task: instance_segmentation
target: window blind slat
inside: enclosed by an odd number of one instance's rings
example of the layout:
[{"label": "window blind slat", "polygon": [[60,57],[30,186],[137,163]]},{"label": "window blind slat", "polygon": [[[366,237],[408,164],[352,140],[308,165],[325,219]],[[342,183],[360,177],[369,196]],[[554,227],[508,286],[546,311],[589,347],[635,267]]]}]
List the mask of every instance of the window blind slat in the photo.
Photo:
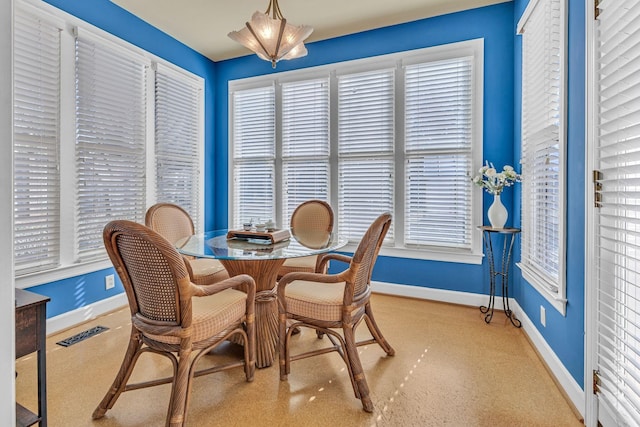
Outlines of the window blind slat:
[{"label": "window blind slat", "polygon": [[200,130],[202,127],[200,109],[203,108],[201,94],[203,90],[203,83],[194,79],[179,75],[161,64],[157,64],[155,84],[155,123],[156,201],[178,204],[189,213],[197,231],[202,231],[202,219],[200,202],[201,184],[200,151],[202,143]]},{"label": "window blind slat", "polygon": [[472,207],[471,202],[472,186],[467,174],[472,168],[472,80],[473,76],[472,57],[464,57],[448,60],[406,66],[405,76],[405,148],[408,162],[405,171],[405,244],[470,248],[472,241]]},{"label": "window blind slat", "polygon": [[13,150],[14,162],[14,252],[15,272],[19,275],[56,267],[60,261],[60,238],[59,149],[59,119],[58,108],[60,97],[60,29],[55,25],[16,7],[14,34],[14,142]]},{"label": "window blind slat", "polygon": [[286,83],[282,85],[282,203],[282,217],[279,223],[288,228],[292,213],[299,204],[310,199],[329,201],[329,78],[322,78],[297,82]]},{"label": "window blind slat", "polygon": [[560,260],[562,256],[562,225],[563,211],[562,192],[564,168],[564,138],[560,135],[561,123],[564,119],[561,108],[562,98],[561,41],[563,37],[561,31],[564,27],[560,12],[561,6],[559,0],[540,0],[532,11],[523,29],[522,138],[522,173],[524,177],[522,192],[522,264],[527,271],[533,271],[531,276],[545,278],[536,284],[558,298],[563,298],[564,288]]},{"label": "window blind slat", "polygon": [[[394,164],[392,155],[394,144],[394,113],[395,109],[394,70],[381,70],[373,72],[343,75],[338,77],[338,177],[339,195],[338,218],[340,232],[351,240],[356,242],[360,240],[373,220],[384,211],[394,212]],[[386,243],[394,240],[394,226],[393,222],[385,238]]]},{"label": "window blind slat", "polygon": [[275,91],[273,85],[265,87],[233,92],[233,118],[232,129],[234,142],[233,147],[233,174],[234,186],[233,201],[234,223],[230,227],[241,227],[243,222],[273,219],[275,215]]},{"label": "window blind slat", "polygon": [[146,61],[140,56],[136,61],[133,55],[124,56],[120,54],[121,49],[106,41],[79,36],[76,41],[76,158],[77,194],[76,210],[77,220],[77,257],[83,261],[104,257],[102,230],[111,219],[127,219],[143,223],[146,199],[145,159],[146,117]]},{"label": "window blind slat", "polygon": [[601,182],[602,206],[596,213],[595,237],[597,301],[599,314],[597,328],[597,365],[603,374],[601,379],[603,387],[598,397],[607,403],[614,419],[620,425],[640,425],[640,302],[640,170],[640,150],[638,145],[640,132],[640,83],[637,70],[640,65],[640,0],[602,0],[598,6],[601,12],[596,24],[596,78],[598,103],[595,150],[596,164],[604,178]]}]

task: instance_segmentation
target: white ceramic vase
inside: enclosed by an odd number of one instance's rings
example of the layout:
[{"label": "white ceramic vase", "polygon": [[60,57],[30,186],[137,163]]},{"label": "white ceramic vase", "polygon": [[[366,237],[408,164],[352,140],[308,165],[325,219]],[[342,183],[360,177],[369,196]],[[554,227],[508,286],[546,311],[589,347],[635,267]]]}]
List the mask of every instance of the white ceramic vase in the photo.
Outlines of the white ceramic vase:
[{"label": "white ceramic vase", "polygon": [[500,198],[500,194],[495,194],[493,203],[491,205],[488,210],[488,218],[490,223],[493,228],[503,228],[506,223],[508,217],[508,213],[506,207],[502,203]]}]

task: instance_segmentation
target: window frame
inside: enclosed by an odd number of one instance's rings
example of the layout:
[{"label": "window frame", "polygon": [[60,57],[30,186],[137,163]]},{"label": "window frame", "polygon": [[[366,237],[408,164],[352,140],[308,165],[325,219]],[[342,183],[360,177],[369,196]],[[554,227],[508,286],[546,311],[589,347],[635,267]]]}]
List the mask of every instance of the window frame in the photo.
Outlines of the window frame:
[{"label": "window frame", "polygon": [[[396,232],[394,244],[382,246],[380,254],[386,256],[474,264],[481,264],[483,259],[481,231],[477,228],[482,224],[482,190],[474,185],[471,191],[471,244],[469,249],[459,249],[429,246],[413,247],[404,245],[404,178],[405,174],[404,119],[404,66],[421,63],[469,56],[473,57],[472,92],[472,151],[471,170],[467,171],[470,177],[475,167],[482,163],[483,143],[484,38],[465,41],[328,65],[236,80],[228,81],[228,107],[229,115],[228,126],[229,204],[228,221],[229,227],[237,226],[233,209],[235,190],[233,176],[234,167],[233,148],[234,135],[233,116],[233,92],[275,85],[277,94],[282,84],[293,82],[329,77],[330,107],[330,168],[329,201],[332,206],[339,207],[338,188],[337,75],[342,75],[393,68],[402,76],[396,78],[394,149],[394,223]],[[275,209],[276,213],[274,220],[279,224],[288,224],[288,219],[282,219],[282,199],[276,191]],[[278,144],[279,124],[280,99],[276,98],[276,144]],[[350,242],[343,250],[354,251],[358,242]],[[277,145],[276,167],[282,152]],[[276,168],[277,182],[281,179],[281,169]],[[339,226],[333,226],[339,233]],[[276,190],[281,188],[276,183]]]},{"label": "window frame", "polygon": [[[523,185],[522,218],[521,222],[522,234],[522,240],[521,261],[515,264],[520,268],[523,278],[555,308],[564,316],[566,312],[566,206],[566,174],[567,168],[566,161],[567,139],[567,39],[567,9],[566,0],[531,0],[519,21],[517,27],[517,34],[523,36],[522,63],[522,116],[521,124],[525,122],[525,78],[526,68],[524,39],[529,21],[537,6],[547,2],[557,1],[559,5],[560,21],[558,51],[559,57],[558,132],[559,158],[557,219],[558,229],[556,237],[558,242],[558,263],[557,282],[548,272],[536,265],[532,260],[527,258],[528,250],[526,246],[527,238],[526,234],[534,213],[526,210],[527,204],[525,200],[532,177],[526,175],[525,169],[527,168],[524,149],[527,142],[524,133],[524,125],[521,125],[521,145],[523,152],[522,165],[523,175]],[[557,292],[553,292],[553,287],[557,287]],[[531,242],[532,247],[536,242]],[[536,30],[544,31],[544,28]],[[537,68],[543,65],[537,64]]]},{"label": "window frame", "polygon": [[[198,212],[192,213],[195,225],[204,223],[204,93],[204,79],[122,39],[96,27],[49,4],[27,0],[18,0],[15,5],[16,11],[22,10],[39,18],[52,23],[60,28],[60,68],[59,141],[75,141],[76,120],[75,115],[75,40],[78,31],[96,38],[102,39],[114,45],[125,56],[133,54],[143,56],[149,64],[146,83],[146,133],[144,139],[146,154],[146,202],[145,210],[155,202],[156,186],[155,173],[149,173],[155,170],[155,65],[160,64],[177,76],[199,86],[198,115],[199,177]],[[59,245],[60,258],[58,267],[14,276],[16,287],[25,288],[69,278],[113,267],[105,251],[103,257],[82,261],[77,260],[76,245],[76,215],[75,142],[59,145],[60,193],[60,236],[74,236],[74,238],[60,238]]]}]

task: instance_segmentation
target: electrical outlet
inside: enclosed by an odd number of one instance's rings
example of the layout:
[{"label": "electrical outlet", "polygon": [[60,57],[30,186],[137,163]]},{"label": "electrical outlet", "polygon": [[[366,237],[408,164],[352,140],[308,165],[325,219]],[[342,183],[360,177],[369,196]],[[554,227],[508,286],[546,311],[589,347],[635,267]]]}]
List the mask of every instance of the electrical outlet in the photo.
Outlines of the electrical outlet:
[{"label": "electrical outlet", "polygon": [[543,327],[546,327],[546,311],[544,307],[545,306],[540,306],[540,321]]},{"label": "electrical outlet", "polygon": [[107,290],[111,289],[115,287],[115,281],[114,274],[110,274],[110,275],[105,276],[105,290]]}]

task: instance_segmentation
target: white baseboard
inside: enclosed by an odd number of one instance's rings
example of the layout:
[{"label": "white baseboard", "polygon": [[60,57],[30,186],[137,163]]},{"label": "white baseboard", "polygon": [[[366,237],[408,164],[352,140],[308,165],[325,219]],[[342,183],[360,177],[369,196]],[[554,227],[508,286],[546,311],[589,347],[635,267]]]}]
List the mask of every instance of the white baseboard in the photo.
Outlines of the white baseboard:
[{"label": "white baseboard", "polygon": [[120,308],[127,305],[127,300],[126,295],[123,291],[123,293],[104,299],[84,307],[79,308],[48,319],[47,320],[47,334],[55,333],[95,318],[101,315]]},{"label": "white baseboard", "polygon": [[[583,418],[585,413],[585,396],[583,390],[567,370],[530,319],[526,315],[519,305],[513,298],[509,298],[509,306],[517,317],[522,323],[522,327],[551,371],[569,399]],[[487,295],[437,289],[380,282],[372,282],[372,291],[378,293],[424,299],[463,305],[476,306],[486,305],[488,301]],[[495,309],[504,310],[502,298],[496,298]]]},{"label": "white baseboard", "polygon": [[[456,304],[472,306],[478,306],[487,305],[489,299],[488,295],[438,289],[407,285],[371,281],[371,287],[373,292],[384,294],[431,300]],[[496,298],[495,305],[495,309],[504,310],[502,298]],[[513,299],[509,298],[509,305],[513,304]]]},{"label": "white baseboard", "polygon": [[517,317],[522,323],[522,327],[525,331],[538,352],[543,358],[547,366],[551,370],[557,381],[580,414],[584,420],[585,414],[585,395],[583,390],[580,386],[567,370],[563,364],[530,319],[515,301],[510,301],[510,305]]}]

